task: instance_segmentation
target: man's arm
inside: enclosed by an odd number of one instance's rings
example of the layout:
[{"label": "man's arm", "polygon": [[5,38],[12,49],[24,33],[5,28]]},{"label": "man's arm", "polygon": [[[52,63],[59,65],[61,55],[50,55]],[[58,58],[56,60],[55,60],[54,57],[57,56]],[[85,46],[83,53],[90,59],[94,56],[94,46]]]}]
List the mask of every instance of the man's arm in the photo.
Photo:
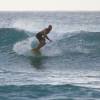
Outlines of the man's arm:
[{"label": "man's arm", "polygon": [[43,32],[44,38],[48,39],[49,41],[53,41],[51,40],[50,40],[46,33],[46,29],[44,29]]},{"label": "man's arm", "polygon": [[46,37],[45,35],[46,39],[50,40],[46,34]]},{"label": "man's arm", "polygon": [[46,36],[46,40],[47,39],[51,42],[53,41],[50,39],[49,38],[46,34],[45,38]]}]

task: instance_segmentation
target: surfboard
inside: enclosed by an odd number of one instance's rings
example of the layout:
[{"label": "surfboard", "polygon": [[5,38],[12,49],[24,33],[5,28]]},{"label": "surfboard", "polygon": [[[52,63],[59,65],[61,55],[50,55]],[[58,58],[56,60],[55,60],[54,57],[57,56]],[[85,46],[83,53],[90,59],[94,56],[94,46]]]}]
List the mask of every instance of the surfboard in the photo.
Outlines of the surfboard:
[{"label": "surfboard", "polygon": [[40,52],[40,49],[37,48],[39,44],[38,40],[35,38],[33,38],[33,40],[31,44],[32,50],[34,52]]}]

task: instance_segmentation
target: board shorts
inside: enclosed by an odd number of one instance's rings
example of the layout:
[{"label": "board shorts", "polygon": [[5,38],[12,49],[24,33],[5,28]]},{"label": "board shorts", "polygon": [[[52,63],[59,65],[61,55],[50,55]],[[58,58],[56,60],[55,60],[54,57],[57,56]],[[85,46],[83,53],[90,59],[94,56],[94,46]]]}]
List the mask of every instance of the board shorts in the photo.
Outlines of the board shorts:
[{"label": "board shorts", "polygon": [[37,40],[38,39],[40,43],[45,44],[45,40],[42,36],[42,34],[37,33],[36,36]]}]

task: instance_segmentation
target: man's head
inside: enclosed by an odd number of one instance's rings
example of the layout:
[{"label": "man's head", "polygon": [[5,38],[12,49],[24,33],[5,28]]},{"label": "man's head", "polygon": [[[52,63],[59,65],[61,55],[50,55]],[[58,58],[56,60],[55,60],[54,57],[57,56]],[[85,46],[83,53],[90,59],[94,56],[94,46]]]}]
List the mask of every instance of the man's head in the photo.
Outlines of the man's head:
[{"label": "man's head", "polygon": [[52,30],[52,25],[49,25],[48,28],[50,30]]}]

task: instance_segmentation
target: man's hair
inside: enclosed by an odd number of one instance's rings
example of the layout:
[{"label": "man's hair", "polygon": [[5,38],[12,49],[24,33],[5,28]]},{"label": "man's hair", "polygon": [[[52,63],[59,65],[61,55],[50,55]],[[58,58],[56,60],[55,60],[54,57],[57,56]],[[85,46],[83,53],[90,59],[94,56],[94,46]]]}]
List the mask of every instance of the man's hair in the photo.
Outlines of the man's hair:
[{"label": "man's hair", "polygon": [[52,29],[52,25],[49,25],[48,28],[51,29]]}]

